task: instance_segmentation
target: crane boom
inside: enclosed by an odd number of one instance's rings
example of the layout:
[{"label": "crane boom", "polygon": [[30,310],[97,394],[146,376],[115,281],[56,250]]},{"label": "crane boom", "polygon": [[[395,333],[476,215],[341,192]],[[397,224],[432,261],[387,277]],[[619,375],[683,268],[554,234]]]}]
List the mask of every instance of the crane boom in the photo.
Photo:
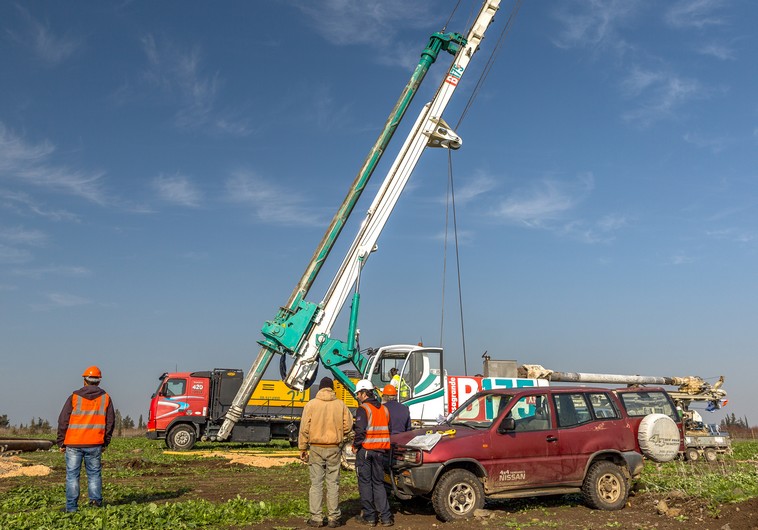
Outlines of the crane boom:
[{"label": "crane boom", "polygon": [[[432,35],[412,76],[400,97],[344,200],[285,306],[280,309],[275,319],[264,324],[262,331],[261,349],[226,415],[217,438],[223,440],[227,438],[235,424],[241,417],[249,399],[275,354],[292,354],[295,360],[284,382],[293,389],[302,390],[315,373],[320,359],[352,393],[355,386],[338,366],[352,362],[362,372],[367,361],[359,352],[356,339],[359,296],[357,289],[360,273],[425,147],[459,148],[461,141],[442,119],[442,114],[499,7],[500,0],[486,0],[466,37],[456,33]],[[350,248],[321,303],[317,304],[305,301],[306,296],[401,120],[431,64],[443,50],[455,55],[453,64],[432,101],[424,107],[406,141],[379,190]],[[355,288],[347,342],[329,338],[331,329],[352,288]]]},{"label": "crane boom", "polygon": [[557,382],[618,384],[637,385],[643,385],[647,384],[673,386],[678,387],[677,391],[668,392],[675,401],[688,403],[692,401],[705,401],[712,402],[718,409],[721,401],[727,396],[725,389],[721,388],[724,382],[723,376],[713,385],[698,376],[677,377],[607,374],[568,372],[559,372],[547,369],[539,365],[523,365],[518,368],[519,377],[538,379],[544,379]]}]

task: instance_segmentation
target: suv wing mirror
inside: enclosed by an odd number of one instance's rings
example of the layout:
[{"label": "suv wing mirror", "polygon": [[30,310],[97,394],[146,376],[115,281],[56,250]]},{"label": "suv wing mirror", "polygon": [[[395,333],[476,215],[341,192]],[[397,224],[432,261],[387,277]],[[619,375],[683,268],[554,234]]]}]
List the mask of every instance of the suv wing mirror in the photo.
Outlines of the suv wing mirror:
[{"label": "suv wing mirror", "polygon": [[506,417],[499,426],[497,430],[498,433],[503,434],[510,432],[515,431],[515,420],[511,417]]}]

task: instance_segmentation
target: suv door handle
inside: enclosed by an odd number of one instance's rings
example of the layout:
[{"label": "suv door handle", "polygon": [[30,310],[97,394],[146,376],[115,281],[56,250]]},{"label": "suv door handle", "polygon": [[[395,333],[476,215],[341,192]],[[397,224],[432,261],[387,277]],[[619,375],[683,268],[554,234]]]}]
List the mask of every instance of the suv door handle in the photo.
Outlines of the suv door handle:
[{"label": "suv door handle", "polygon": [[549,435],[546,439],[547,442],[556,442],[558,441],[558,437],[557,436]]}]

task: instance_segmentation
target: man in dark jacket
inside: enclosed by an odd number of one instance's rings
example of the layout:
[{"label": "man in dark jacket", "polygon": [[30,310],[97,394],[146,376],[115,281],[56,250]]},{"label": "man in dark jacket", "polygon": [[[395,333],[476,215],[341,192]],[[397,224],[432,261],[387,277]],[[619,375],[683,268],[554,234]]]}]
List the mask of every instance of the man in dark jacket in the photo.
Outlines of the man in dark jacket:
[{"label": "man in dark jacket", "polygon": [[88,493],[90,506],[102,507],[101,454],[110,443],[115,423],[114,407],[109,395],[99,387],[102,375],[97,366],[92,366],[83,371],[84,386],[73,392],[64,405],[58,419],[57,444],[66,456],[66,512],[76,512],[78,508],[80,471],[83,460],[88,479]]},{"label": "man in dark jacket", "polygon": [[382,526],[393,526],[394,522],[384,486],[384,464],[390,448],[390,435],[389,428],[390,414],[386,407],[380,404],[376,396],[373,384],[368,380],[360,380],[356,385],[356,396],[361,405],[356,412],[353,448],[356,455],[356,468],[362,513],[358,518],[361,523],[371,526],[376,526],[379,518]]},{"label": "man in dark jacket", "polygon": [[410,411],[408,406],[397,401],[397,388],[393,385],[389,384],[384,387],[382,394],[382,401],[385,407],[389,410],[390,416],[389,429],[390,427],[390,434],[395,434],[412,430],[411,429]]}]

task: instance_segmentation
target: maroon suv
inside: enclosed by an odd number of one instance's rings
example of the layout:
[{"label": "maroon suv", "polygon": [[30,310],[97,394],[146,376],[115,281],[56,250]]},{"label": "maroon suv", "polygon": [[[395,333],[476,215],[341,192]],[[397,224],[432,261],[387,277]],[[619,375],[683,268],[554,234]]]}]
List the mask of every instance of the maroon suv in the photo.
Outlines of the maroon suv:
[{"label": "maroon suv", "polygon": [[509,498],[582,492],[589,506],[606,510],[620,509],[625,505],[631,480],[639,477],[644,463],[634,431],[639,422],[629,419],[614,390],[582,387],[542,387],[523,389],[505,389],[482,392],[472,397],[430,435],[418,430],[393,436],[393,463],[389,478],[396,496],[406,499],[416,496],[431,497],[437,515],[444,521],[467,518],[484,505],[484,498]]}]

